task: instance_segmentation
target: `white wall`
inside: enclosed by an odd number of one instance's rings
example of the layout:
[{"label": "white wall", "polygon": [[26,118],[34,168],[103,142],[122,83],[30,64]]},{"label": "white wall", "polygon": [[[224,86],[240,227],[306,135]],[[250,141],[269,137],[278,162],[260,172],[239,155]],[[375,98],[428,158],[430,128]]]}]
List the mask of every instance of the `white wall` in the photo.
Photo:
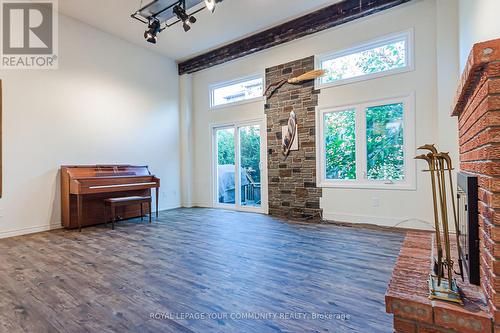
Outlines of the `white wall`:
[{"label": "white wall", "polygon": [[188,74],[179,77],[180,126],[180,138],[181,156],[180,154],[182,168],[181,169],[181,200],[183,207],[192,207],[192,185],[193,181],[192,177],[193,171],[193,145],[193,128],[192,83],[192,75]]},{"label": "white wall", "polygon": [[[208,88],[210,84],[264,71],[268,67],[309,56],[342,49],[381,36],[413,28],[415,36],[415,71],[407,73],[322,90],[319,99],[320,107],[339,105],[416,92],[416,144],[440,143],[440,129],[450,130],[456,126],[455,120],[447,116],[437,116],[443,114],[449,114],[450,102],[456,84],[458,53],[439,51],[443,54],[452,57],[450,66],[443,72],[438,70],[437,43],[449,39],[448,46],[457,51],[457,36],[437,24],[437,0],[424,0],[410,3],[373,16],[350,23],[225,64],[202,71],[193,75],[193,165],[193,204],[200,206],[211,206],[211,164],[209,124],[255,118],[264,116],[263,101],[217,110],[209,110]],[[432,220],[432,213],[428,175],[420,172],[423,167],[420,163],[417,167],[417,191],[349,189],[324,189],[321,204],[326,218],[350,222],[363,222],[384,225],[417,228],[429,228]],[[449,87],[442,89],[443,97],[438,106],[438,76],[451,75],[449,80],[441,80]],[[457,153],[456,144],[449,143],[445,146],[456,160]],[[456,26],[457,15],[446,18],[449,24]],[[378,199],[380,207],[373,207],[374,198]],[[453,11],[458,3],[450,1]],[[441,32],[438,41],[438,28]]]},{"label": "white wall", "polygon": [[460,8],[460,58],[461,70],[463,70],[472,46],[476,43],[498,38],[500,38],[500,21],[498,16],[500,12],[500,0],[459,0]]},{"label": "white wall", "polygon": [[3,177],[4,185],[3,196],[0,200],[0,237],[43,230],[61,225],[60,213],[59,166],[65,164],[124,163],[149,165],[151,171],[162,179],[160,210],[175,207],[180,205],[179,192],[179,153],[178,78],[175,63],[171,60],[136,46],[67,17],[61,15],[59,23],[59,71],[26,71],[12,70],[0,72],[4,90],[3,101]]}]

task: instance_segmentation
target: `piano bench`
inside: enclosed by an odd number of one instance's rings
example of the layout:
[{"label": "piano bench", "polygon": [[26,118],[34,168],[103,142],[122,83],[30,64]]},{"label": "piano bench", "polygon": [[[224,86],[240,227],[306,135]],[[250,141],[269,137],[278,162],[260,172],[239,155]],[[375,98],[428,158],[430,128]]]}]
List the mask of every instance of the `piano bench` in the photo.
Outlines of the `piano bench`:
[{"label": "piano bench", "polygon": [[112,219],[111,218],[112,226],[113,231],[114,229],[114,225],[116,221],[116,207],[126,206],[136,204],[140,204],[141,208],[141,220],[143,220],[144,214],[144,204],[147,203],[149,204],[149,223],[151,223],[151,215],[152,217],[151,208],[151,202],[152,204],[151,196],[132,196],[128,197],[109,198],[104,200],[104,217],[106,225],[108,221],[107,212],[107,207],[110,207],[111,211]]}]

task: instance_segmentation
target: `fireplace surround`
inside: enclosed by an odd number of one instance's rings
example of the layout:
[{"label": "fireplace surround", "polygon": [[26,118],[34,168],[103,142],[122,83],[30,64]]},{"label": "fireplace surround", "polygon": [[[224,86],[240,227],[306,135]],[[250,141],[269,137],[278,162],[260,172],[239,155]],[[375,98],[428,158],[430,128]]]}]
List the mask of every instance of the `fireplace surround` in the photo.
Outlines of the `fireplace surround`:
[{"label": "fireplace surround", "polygon": [[500,187],[500,42],[500,38],[474,45],[465,68],[455,100],[453,115],[458,117],[460,152],[460,170],[475,175],[478,179],[478,202],[480,269],[480,284],[491,312],[496,317],[496,321],[500,326]]},{"label": "fireplace surround", "polygon": [[444,332],[449,333],[500,333],[500,38],[474,45],[461,78],[454,102],[452,115],[458,117],[460,171],[477,178],[477,213],[479,242],[478,246],[479,280],[472,276],[472,282],[479,282],[480,286],[475,286],[467,281],[459,283],[464,295],[465,305],[461,306],[440,301],[430,301],[427,296],[426,282],[430,269],[433,238],[431,233],[408,232],[395,267],[386,295],[387,312],[394,314],[394,327],[396,333]]}]

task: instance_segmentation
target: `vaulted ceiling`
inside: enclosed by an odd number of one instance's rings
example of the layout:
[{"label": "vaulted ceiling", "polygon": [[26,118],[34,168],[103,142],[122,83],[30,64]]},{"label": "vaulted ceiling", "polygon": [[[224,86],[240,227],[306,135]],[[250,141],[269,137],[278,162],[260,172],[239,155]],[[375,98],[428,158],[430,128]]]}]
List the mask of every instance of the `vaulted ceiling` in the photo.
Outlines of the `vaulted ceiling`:
[{"label": "vaulted ceiling", "polygon": [[[334,3],[341,2],[338,0],[226,0],[219,4],[214,15],[205,10],[196,15],[198,21],[188,33],[184,32],[180,23],[162,32],[159,36],[158,44],[154,45],[145,42],[143,36],[146,26],[129,16],[141,7],[141,0],[65,0],[59,2],[59,11],[68,16],[72,17],[97,28],[141,46],[149,48],[176,60],[183,60],[247,36],[273,26]],[[143,0],[142,5],[146,4],[153,0]]]}]

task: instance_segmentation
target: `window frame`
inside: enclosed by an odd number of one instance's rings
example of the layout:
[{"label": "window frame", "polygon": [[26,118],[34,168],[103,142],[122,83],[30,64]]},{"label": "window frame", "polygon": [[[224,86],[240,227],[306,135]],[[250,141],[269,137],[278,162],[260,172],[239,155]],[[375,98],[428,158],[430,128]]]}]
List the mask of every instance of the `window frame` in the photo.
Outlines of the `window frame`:
[{"label": "window frame", "polygon": [[335,81],[331,82],[323,83],[320,78],[315,80],[315,89],[321,89],[349,84],[397,74],[409,72],[414,70],[414,33],[413,28],[405,31],[388,35],[341,50],[318,55],[315,56],[315,69],[322,69],[321,65],[323,61],[330,60],[365,51],[403,40],[405,41],[406,61],[406,66],[400,68],[374,73],[359,76]]},{"label": "window frame", "polygon": [[[416,166],[414,158],[416,152],[415,145],[415,93],[410,94],[344,105],[322,108],[318,108],[316,123],[318,128],[316,137],[317,147],[317,183],[319,187],[330,188],[343,188],[407,190],[416,190]],[[387,105],[397,103],[403,103],[404,111],[403,110],[404,162],[405,179],[402,181],[370,180],[366,178],[367,167],[366,122],[366,109],[370,107]],[[347,179],[326,179],[326,161],[324,131],[324,114],[343,111],[354,108],[356,121],[355,126],[356,158],[356,179],[351,180]]]},{"label": "window frame", "polygon": [[214,105],[214,93],[216,89],[227,87],[236,84],[257,79],[262,79],[262,83],[263,91],[264,93],[265,85],[265,75],[262,73],[255,74],[246,76],[226,81],[214,83],[209,86],[209,109],[212,110],[220,109],[228,107],[254,102],[264,100],[264,96],[260,96],[242,100],[241,101],[231,102],[223,104],[218,105]]}]

